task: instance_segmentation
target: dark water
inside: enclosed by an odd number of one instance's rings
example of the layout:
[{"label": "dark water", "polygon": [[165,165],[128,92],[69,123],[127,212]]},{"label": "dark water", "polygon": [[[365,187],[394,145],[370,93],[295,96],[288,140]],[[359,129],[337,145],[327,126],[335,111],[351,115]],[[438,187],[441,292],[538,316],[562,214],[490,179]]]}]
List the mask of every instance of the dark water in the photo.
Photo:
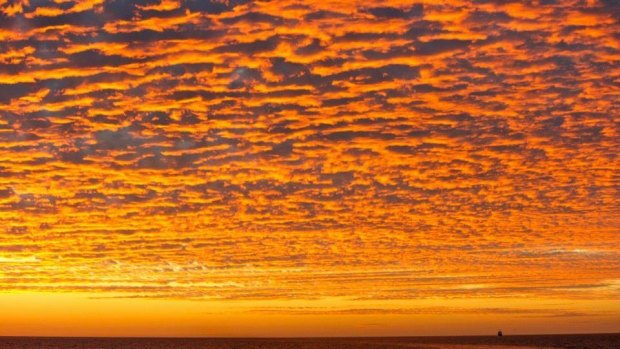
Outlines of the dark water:
[{"label": "dark water", "polygon": [[170,338],[54,338],[32,337],[0,337],[0,349],[160,349],[342,349],[386,349],[390,348],[451,349],[464,349],[553,348],[569,348],[573,349],[596,348],[607,349],[611,348],[620,349],[620,334],[593,334],[591,335],[552,335],[487,337],[483,336],[461,337],[406,337],[374,338],[307,338],[285,339],[192,339]]}]

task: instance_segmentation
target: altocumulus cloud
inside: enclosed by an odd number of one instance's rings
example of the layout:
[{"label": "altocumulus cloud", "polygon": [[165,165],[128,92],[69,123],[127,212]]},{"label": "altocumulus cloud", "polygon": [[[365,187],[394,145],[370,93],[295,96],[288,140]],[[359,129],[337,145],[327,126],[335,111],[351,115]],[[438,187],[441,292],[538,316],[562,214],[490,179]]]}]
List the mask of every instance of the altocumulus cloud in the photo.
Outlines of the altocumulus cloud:
[{"label": "altocumulus cloud", "polygon": [[[618,286],[608,281],[620,278],[617,191],[617,82],[620,75],[617,5],[612,1],[515,2],[454,0],[445,3],[389,1],[346,1],[340,6],[314,1],[52,1],[14,1],[0,4],[0,236],[1,288],[6,290],[87,291],[104,297],[111,292],[128,297],[165,297],[191,299],[309,299],[338,296],[361,302],[343,310],[316,310],[340,313],[419,313],[427,310],[359,308],[365,301],[444,297],[504,297],[515,293],[553,297],[618,297]],[[550,316],[572,313],[567,311],[533,310],[520,315]]]}]

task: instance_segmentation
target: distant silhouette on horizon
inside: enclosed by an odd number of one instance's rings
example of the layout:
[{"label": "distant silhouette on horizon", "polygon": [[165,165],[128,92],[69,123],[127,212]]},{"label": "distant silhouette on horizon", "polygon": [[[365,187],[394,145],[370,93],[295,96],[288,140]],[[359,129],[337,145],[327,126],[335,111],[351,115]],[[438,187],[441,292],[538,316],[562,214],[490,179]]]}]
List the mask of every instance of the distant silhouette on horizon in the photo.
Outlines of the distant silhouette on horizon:
[{"label": "distant silhouette on horizon", "polygon": [[502,331],[500,329],[497,334],[498,337],[502,337],[503,335]]}]

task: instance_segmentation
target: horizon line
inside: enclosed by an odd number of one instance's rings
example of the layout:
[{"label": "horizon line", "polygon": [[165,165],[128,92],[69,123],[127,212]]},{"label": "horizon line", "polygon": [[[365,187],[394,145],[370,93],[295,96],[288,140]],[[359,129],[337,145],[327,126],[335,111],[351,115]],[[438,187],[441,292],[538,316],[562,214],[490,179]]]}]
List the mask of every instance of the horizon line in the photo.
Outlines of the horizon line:
[{"label": "horizon line", "polygon": [[[264,339],[345,339],[368,338],[434,338],[451,337],[455,338],[464,337],[498,337],[497,335],[487,334],[471,334],[469,335],[401,335],[379,336],[277,336],[273,337],[263,336],[171,336],[56,336],[34,335],[0,335],[0,339],[7,338],[54,338],[63,339],[67,338],[82,339],[206,339]],[[501,337],[536,336],[541,336],[592,335],[620,335],[620,331],[616,332],[577,332],[555,333],[525,333],[505,334]]]}]

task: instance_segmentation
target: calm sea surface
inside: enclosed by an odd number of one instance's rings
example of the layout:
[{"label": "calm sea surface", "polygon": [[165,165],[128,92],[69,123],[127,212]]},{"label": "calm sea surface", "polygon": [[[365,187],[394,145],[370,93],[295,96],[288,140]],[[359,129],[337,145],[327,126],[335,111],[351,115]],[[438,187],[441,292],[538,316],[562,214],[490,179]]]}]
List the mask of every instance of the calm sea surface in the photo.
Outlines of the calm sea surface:
[{"label": "calm sea surface", "polygon": [[417,337],[363,338],[309,338],[287,339],[177,339],[167,338],[163,339],[153,338],[53,338],[31,337],[0,337],[0,349],[164,349],[341,349],[361,349],[414,348],[427,349],[436,348],[456,349],[493,348],[499,349],[520,348],[565,348],[578,349],[589,348],[620,349],[620,334],[594,334],[590,335],[551,335],[488,337],[481,336],[467,337]]}]

